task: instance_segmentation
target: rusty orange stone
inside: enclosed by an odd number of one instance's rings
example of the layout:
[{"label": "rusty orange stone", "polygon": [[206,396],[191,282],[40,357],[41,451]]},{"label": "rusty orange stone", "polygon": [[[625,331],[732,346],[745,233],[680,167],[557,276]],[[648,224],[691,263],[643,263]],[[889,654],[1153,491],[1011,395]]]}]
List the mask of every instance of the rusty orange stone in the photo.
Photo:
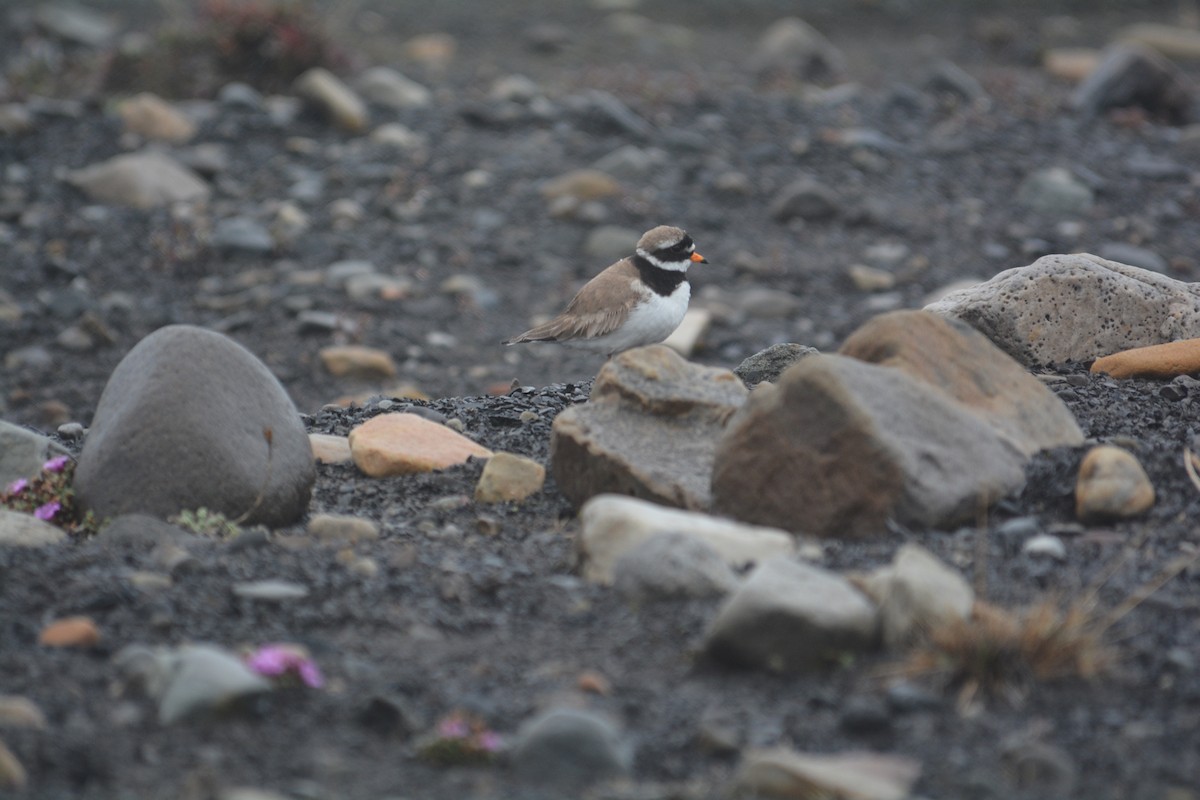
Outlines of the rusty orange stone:
[{"label": "rusty orange stone", "polygon": [[1132,349],[1116,353],[1097,359],[1090,368],[1092,373],[1104,373],[1118,379],[1139,378],[1156,378],[1169,379],[1181,375],[1189,375],[1200,373],[1200,339],[1188,339],[1163,344]]},{"label": "rusty orange stone", "polygon": [[85,616],[75,616],[53,621],[42,630],[38,640],[41,645],[49,647],[76,648],[88,648],[97,645],[101,639],[100,631],[92,619]]}]

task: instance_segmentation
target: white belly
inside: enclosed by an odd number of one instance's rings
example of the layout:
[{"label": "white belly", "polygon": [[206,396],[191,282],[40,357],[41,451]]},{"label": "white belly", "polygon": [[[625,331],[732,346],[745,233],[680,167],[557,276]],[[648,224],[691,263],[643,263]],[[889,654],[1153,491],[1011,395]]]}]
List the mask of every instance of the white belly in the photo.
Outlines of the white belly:
[{"label": "white belly", "polygon": [[563,343],[576,347],[606,354],[613,354],[636,347],[662,342],[679,326],[686,312],[690,297],[690,285],[685,280],[668,297],[647,291],[645,299],[629,315],[622,326],[612,333],[592,339],[579,339],[567,340]]}]

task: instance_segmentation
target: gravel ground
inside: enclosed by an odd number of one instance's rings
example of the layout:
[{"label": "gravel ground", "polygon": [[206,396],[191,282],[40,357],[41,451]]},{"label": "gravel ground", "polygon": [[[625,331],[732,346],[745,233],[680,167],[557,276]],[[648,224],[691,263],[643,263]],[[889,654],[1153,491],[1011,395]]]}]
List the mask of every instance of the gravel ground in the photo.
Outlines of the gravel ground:
[{"label": "gravel ground", "polygon": [[[553,348],[502,349],[496,343],[557,308],[604,263],[581,253],[599,223],[640,230],[662,223],[686,226],[710,263],[693,270],[693,302],[715,316],[695,359],[725,367],[778,340],[832,349],[862,321],[885,309],[921,306],[929,293],[962,278],[981,278],[1047,254],[1136,244],[1162,257],[1171,276],[1193,281],[1200,267],[1197,155],[1183,147],[1181,129],[1136,116],[1084,120],[1065,108],[1072,87],[1041,70],[1038,54],[1051,45],[1103,45],[1124,23],[1175,20],[1175,5],[1076,7],[1052,17],[1031,5],[846,3],[800,9],[843,51],[857,90],[811,99],[788,86],[758,87],[745,66],[763,29],[791,5],[645,2],[637,12],[656,22],[626,33],[588,4],[341,3],[330,16],[349,69],[388,62],[435,91],[432,107],[375,114],[428,137],[424,150],[404,157],[341,133],[313,114],[276,126],[262,112],[215,106],[194,141],[222,143],[228,155],[206,217],[95,207],[57,176],[124,151],[105,91],[38,118],[33,135],[0,138],[0,287],[23,312],[0,323],[0,417],[51,432],[63,421],[89,422],[109,371],[138,339],[165,323],[186,322],[222,329],[260,356],[285,384],[313,431],[342,433],[395,400],[342,410],[323,407],[338,396],[381,388],[332,379],[319,365],[319,348],[345,340],[388,350],[400,366],[400,380],[437,399],[415,403],[463,425],[481,444],[547,461],[549,422],[565,405],[583,401],[598,358]],[[132,589],[129,571],[156,568],[149,554],[95,542],[34,553],[0,550],[0,693],[30,697],[47,714],[49,731],[3,731],[3,739],[30,774],[23,798],[219,797],[230,786],[261,786],[298,798],[535,798],[504,766],[438,768],[415,757],[415,738],[452,709],[467,709],[507,736],[539,708],[575,694],[581,673],[602,674],[610,687],[584,701],[618,721],[637,751],[633,784],[602,797],[724,797],[737,757],[702,745],[715,719],[732,728],[739,744],[828,752],[869,749],[908,755],[924,765],[916,793],[927,798],[1200,798],[1200,569],[1187,570],[1110,629],[1119,660],[1100,678],[1021,684],[1013,695],[968,705],[919,680],[908,704],[880,677],[894,657],[874,653],[818,674],[784,677],[732,670],[696,657],[714,601],[673,601],[637,608],[577,577],[573,510],[552,483],[525,505],[482,507],[470,501],[479,464],[431,475],[370,481],[347,466],[321,466],[311,510],[352,513],[381,522],[384,537],[352,549],[379,569],[371,579],[348,569],[337,547],[308,545],[296,529],[195,547],[195,565],[158,593]],[[903,541],[918,541],[986,586],[986,597],[1002,606],[1068,602],[1116,566],[1099,593],[1101,610],[1114,608],[1176,556],[1200,545],[1194,525],[1200,494],[1183,472],[1181,452],[1196,436],[1200,386],[1093,378],[1078,364],[1045,371],[1089,437],[1133,446],[1159,493],[1155,508],[1138,521],[1087,527],[1073,521],[1072,489],[1082,449],[1036,456],[1023,494],[1003,500],[977,527],[956,531],[891,530],[877,542],[824,544],[826,566],[842,571],[886,564]],[[303,642],[331,678],[327,690],[275,692],[245,713],[162,728],[141,694],[123,691],[110,659],[123,645],[210,641],[230,647],[279,640]],[[627,143],[662,156],[618,197],[570,218],[552,216],[539,190],[544,180],[592,164]],[[309,229],[271,254],[219,253],[206,239],[212,221],[241,214],[266,222],[282,200],[298,202],[310,216]],[[1018,205],[1016,188],[1033,169],[1067,166],[1096,192],[1092,210],[1064,220]],[[344,259],[366,259],[412,286],[407,299],[356,301],[308,281]],[[831,189],[839,210],[830,220],[776,222],[768,208],[783,187],[805,175]],[[17,7],[0,13],[11,99],[24,100],[13,71],[51,59]],[[37,647],[44,622],[74,613],[93,616],[105,636],[100,647],[82,653]],[[609,91],[649,125],[640,139],[574,110],[570,99],[590,88]],[[548,101],[546,113],[507,114],[487,93],[497,77],[528,75]],[[230,594],[231,583],[272,577],[303,583],[310,596],[277,606],[243,602]],[[926,86],[931,67],[944,57],[977,78],[989,101],[972,104]],[[435,30],[454,35],[458,54],[440,70],[404,57],[403,41]],[[1069,556],[1063,562],[1022,555],[1022,541],[1044,531],[1062,537]],[[846,271],[863,262],[895,275],[894,289],[860,291]],[[83,350],[63,346],[60,336],[87,312],[103,333]],[[562,26],[564,49],[546,55],[527,46],[543,22]],[[305,328],[296,309],[337,314],[335,331]],[[130,29],[152,24],[155,15],[108,3]],[[362,214],[347,226],[330,204],[348,198]],[[1146,168],[1154,159],[1185,165],[1174,173]],[[525,389],[489,395],[515,378]],[[296,187],[317,175],[315,197]]]}]

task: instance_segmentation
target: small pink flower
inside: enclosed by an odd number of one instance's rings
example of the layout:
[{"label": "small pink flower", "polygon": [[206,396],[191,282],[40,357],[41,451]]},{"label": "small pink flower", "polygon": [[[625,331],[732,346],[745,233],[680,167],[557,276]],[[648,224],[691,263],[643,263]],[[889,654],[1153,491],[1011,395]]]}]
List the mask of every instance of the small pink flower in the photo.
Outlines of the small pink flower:
[{"label": "small pink flower", "polygon": [[39,519],[45,521],[51,521],[61,509],[61,504],[57,501],[51,501],[37,508],[34,512],[34,516]]},{"label": "small pink flower", "polygon": [[467,722],[460,715],[455,714],[444,719],[438,724],[437,733],[439,737],[444,739],[465,738],[469,735],[469,728]]},{"label": "small pink flower", "polygon": [[478,734],[477,739],[477,744],[480,749],[487,752],[492,753],[499,751],[502,746],[502,737],[494,731],[487,730]]},{"label": "small pink flower", "polygon": [[257,673],[269,677],[279,677],[289,673],[295,673],[303,683],[312,688],[321,688],[324,684],[323,676],[315,662],[296,647],[284,644],[263,645],[246,659],[248,666]]},{"label": "small pink flower", "polygon": [[19,494],[27,488],[29,484],[28,480],[24,478],[20,478],[10,484],[7,488],[8,494]]},{"label": "small pink flower", "polygon": [[61,473],[69,462],[71,457],[65,455],[59,455],[45,462],[42,469],[54,473]]}]

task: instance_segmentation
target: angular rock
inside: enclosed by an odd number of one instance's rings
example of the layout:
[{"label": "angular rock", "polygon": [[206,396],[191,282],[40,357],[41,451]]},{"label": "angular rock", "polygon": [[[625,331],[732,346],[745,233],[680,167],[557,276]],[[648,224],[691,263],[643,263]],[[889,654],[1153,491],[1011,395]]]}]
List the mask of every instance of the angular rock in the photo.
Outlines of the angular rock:
[{"label": "angular rock", "polygon": [[1170,379],[1180,375],[1195,375],[1200,373],[1200,337],[1123,351],[1095,359],[1090,369],[1091,373],[1103,373],[1118,379],[1141,378]]},{"label": "angular rock", "polygon": [[338,345],[322,348],[319,354],[322,364],[329,373],[337,377],[346,377],[368,380],[393,377],[397,374],[397,368],[389,353],[383,350],[356,345]]},{"label": "angular rock", "polygon": [[1028,457],[1043,449],[1081,444],[1084,437],[1069,409],[1055,394],[981,334],[963,323],[923,311],[898,311],[876,317],[855,331],[840,348],[840,354],[898,369],[919,380],[924,381],[970,409]]},{"label": "angular rock", "polygon": [[1103,445],[1091,449],[1082,460],[1075,489],[1076,515],[1081,521],[1104,521],[1135,516],[1148,510],[1155,503],[1155,490],[1142,466],[1134,455],[1117,446]]},{"label": "angular rock", "polygon": [[774,383],[785,370],[805,357],[820,353],[816,348],[794,343],[778,343],[743,360],[733,372],[750,388],[762,382]]},{"label": "angular rock", "polygon": [[775,385],[759,386],[728,425],[716,452],[712,479],[713,509],[741,520],[822,536],[861,537],[881,535],[889,518],[924,527],[950,526],[973,518],[985,506],[1023,485],[1025,454],[973,412],[932,387],[900,371],[840,356],[811,356],[786,372]]},{"label": "angular rock", "polygon": [[970,615],[974,601],[974,593],[963,577],[942,562],[920,545],[910,543],[902,546],[889,566],[877,570],[861,581],[861,587],[879,607],[882,637],[886,647],[893,648],[905,645],[921,637],[929,630],[956,619],[964,620]]},{"label": "angular rock", "polygon": [[1091,254],[1048,255],[1025,267],[1003,271],[986,282],[950,294],[926,307],[928,311],[964,320],[1026,366],[1089,360],[1123,350],[1200,336],[1200,285],[1181,282],[1147,270],[1107,261]]},{"label": "angular rock", "polygon": [[145,209],[177,202],[206,200],[210,194],[209,186],[196,174],[161,153],[149,151],[118,156],[101,163],[70,172],[66,180],[81,190],[96,202]]},{"label": "angular rock", "polygon": [[370,477],[385,477],[444,469],[465,462],[470,458],[491,458],[492,452],[445,426],[411,413],[387,413],[372,418],[352,430],[349,435],[352,456],[357,467]]},{"label": "angular rock", "polygon": [[759,565],[719,610],[706,633],[704,647],[711,656],[740,665],[778,672],[792,672],[830,665],[847,652],[860,652],[873,647],[877,640],[878,624],[877,611],[868,598],[839,575],[786,557],[774,557]]},{"label": "angular rock", "polygon": [[373,67],[363,72],[355,82],[358,90],[368,102],[394,109],[404,109],[424,107],[430,104],[433,95],[428,89],[393,69],[386,67]]},{"label": "angular rock", "polygon": [[364,130],[368,124],[369,113],[363,100],[351,89],[332,73],[322,67],[314,67],[305,72],[296,79],[295,85],[296,91],[320,109],[340,127],[348,131],[356,133]]},{"label": "angular rock", "polygon": [[565,409],[554,421],[551,436],[551,467],[560,489],[577,507],[592,496],[607,492],[630,495],[684,508],[703,509],[709,505],[709,478],[716,441],[729,416],[743,402],[748,391],[730,371],[691,364],[662,345],[627,350],[608,361],[596,377],[589,402]]},{"label": "angular rock", "polygon": [[165,141],[178,144],[189,140],[196,134],[196,125],[173,106],[152,93],[142,92],[118,103],[116,109],[121,118],[126,131],[151,139]]},{"label": "angular rock", "polygon": [[350,515],[316,514],[309,521],[307,531],[310,536],[323,541],[349,542],[372,541],[379,538],[379,525],[372,520]]},{"label": "angular rock", "polygon": [[519,502],[540,491],[544,485],[546,470],[541,464],[531,459],[510,453],[498,452],[489,459],[482,472],[474,493],[475,500],[482,503]]},{"label": "angular rock", "polygon": [[619,495],[599,495],[586,502],[578,513],[582,528],[579,541],[585,579],[599,583],[611,583],[614,579],[616,562],[652,537],[662,534],[682,534],[693,538],[716,551],[730,567],[741,568],[772,556],[791,554],[796,549],[793,537],[781,530],[752,526],[704,514],[663,507],[658,504]]},{"label": "angular rock", "polygon": [[749,68],[763,81],[791,80],[825,82],[831,83],[840,80],[846,74],[846,61],[841,51],[816,29],[799,18],[790,17],[778,20],[770,26],[760,39],[749,61]]},{"label": "angular rock", "polygon": [[67,541],[68,535],[61,528],[38,519],[32,515],[0,507],[0,548],[11,547],[41,547]]},{"label": "angular rock", "polygon": [[193,326],[178,325],[162,328],[143,339],[119,362],[103,392],[77,466],[74,484],[81,504],[101,517],[139,511],[165,519],[182,511],[206,508],[234,519],[245,514],[244,524],[286,525],[304,515],[316,476],[310,444],[295,406],[271,371],[247,350],[221,334]]},{"label": "angular rock", "polygon": [[1071,105],[1088,117],[1093,117],[1113,108],[1138,107],[1178,125],[1192,121],[1195,115],[1194,101],[1186,79],[1177,67],[1149,48],[1131,44],[1118,44],[1106,50],[1099,65],[1077,88],[1071,98]]},{"label": "angular rock", "polygon": [[525,723],[519,732],[511,753],[511,760],[516,776],[527,782],[564,788],[580,789],[597,781],[626,774],[632,769],[633,748],[616,727],[605,718],[590,712],[569,708],[554,708]]},{"label": "angular rock", "polygon": [[752,750],[745,755],[734,782],[735,790],[761,797],[807,799],[812,798],[843,798],[847,800],[907,800],[921,772],[921,763],[907,757],[866,752],[856,752],[832,754],[805,754],[782,748],[767,750]]},{"label": "angular rock", "polygon": [[625,598],[637,603],[661,599],[716,596],[729,593],[738,585],[738,577],[715,548],[695,536],[675,531],[654,534],[625,552],[613,566],[613,585]]},{"label": "angular rock", "polygon": [[0,492],[4,491],[12,482],[22,478],[29,479],[38,475],[46,461],[55,456],[67,453],[66,449],[49,438],[28,429],[0,420]]}]

